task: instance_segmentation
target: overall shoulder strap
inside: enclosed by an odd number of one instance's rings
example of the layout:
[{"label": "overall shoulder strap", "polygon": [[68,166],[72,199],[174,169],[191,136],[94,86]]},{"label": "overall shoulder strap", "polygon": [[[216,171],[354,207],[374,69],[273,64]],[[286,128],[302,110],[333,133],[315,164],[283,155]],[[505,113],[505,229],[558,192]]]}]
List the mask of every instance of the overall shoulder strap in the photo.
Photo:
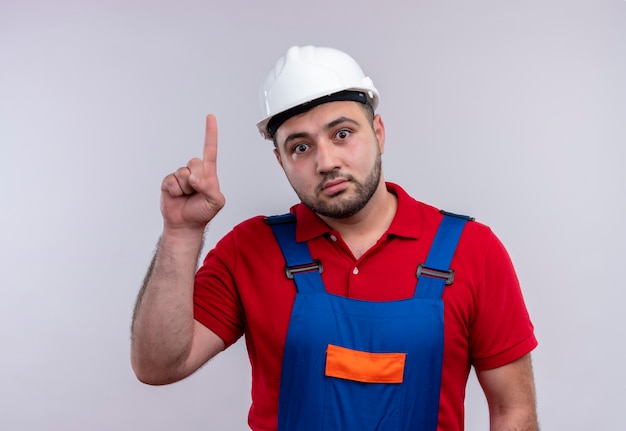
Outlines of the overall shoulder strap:
[{"label": "overall shoulder strap", "polygon": [[296,219],[293,214],[288,213],[281,215],[266,217],[265,222],[271,227],[286,262],[285,269],[285,274],[287,278],[295,280],[296,288],[299,293],[308,292],[321,292],[325,291],[320,275],[323,270],[322,263],[318,260],[313,260],[308,247],[306,243],[300,243],[296,241]]},{"label": "overall shoulder strap", "polygon": [[444,286],[452,284],[454,278],[454,270],[450,269],[450,264],[457,247],[460,237],[465,226],[468,221],[473,221],[474,219],[467,216],[450,213],[445,211],[440,211],[444,216],[440,224],[432,244],[425,263],[418,265],[417,273],[418,281],[414,297],[438,299],[442,297]]}]

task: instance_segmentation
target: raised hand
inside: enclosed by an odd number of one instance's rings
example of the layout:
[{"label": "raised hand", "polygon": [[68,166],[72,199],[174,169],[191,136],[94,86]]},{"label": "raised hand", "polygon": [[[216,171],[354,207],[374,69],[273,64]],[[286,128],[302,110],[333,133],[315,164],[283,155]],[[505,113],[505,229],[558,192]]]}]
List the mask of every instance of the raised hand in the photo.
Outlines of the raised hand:
[{"label": "raised hand", "polygon": [[217,151],[217,124],[214,115],[206,115],[206,128],[203,153],[203,159],[194,158],[189,161],[187,165],[166,176],[161,184],[161,210],[164,221],[164,228],[176,230],[203,230],[208,222],[213,219],[225,204],[225,199],[220,190],[216,167]]}]

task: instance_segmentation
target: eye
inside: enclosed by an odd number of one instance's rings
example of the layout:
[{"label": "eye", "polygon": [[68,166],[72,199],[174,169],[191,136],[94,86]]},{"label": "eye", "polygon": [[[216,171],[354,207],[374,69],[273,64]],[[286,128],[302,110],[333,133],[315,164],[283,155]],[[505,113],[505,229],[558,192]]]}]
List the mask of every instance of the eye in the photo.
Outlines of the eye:
[{"label": "eye", "polygon": [[335,134],[335,138],[341,140],[348,138],[350,134],[350,131],[346,129],[341,129]]},{"label": "eye", "polygon": [[304,143],[298,143],[300,144],[296,144],[292,149],[292,152],[298,154],[299,154],[303,153],[307,151],[309,147],[309,145]]}]

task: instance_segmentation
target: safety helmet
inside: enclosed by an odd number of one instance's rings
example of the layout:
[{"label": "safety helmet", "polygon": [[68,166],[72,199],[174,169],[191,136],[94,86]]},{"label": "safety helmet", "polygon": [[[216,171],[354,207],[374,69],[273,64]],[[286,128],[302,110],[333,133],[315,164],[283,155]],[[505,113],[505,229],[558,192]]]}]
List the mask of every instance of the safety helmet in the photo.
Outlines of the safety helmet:
[{"label": "safety helmet", "polygon": [[[371,79],[364,74],[361,68],[355,60],[347,54],[339,50],[332,48],[309,46],[292,46],[284,55],[279,58],[274,67],[269,73],[262,88],[262,99],[263,119],[256,124],[261,134],[267,139],[273,139],[272,133],[268,128],[271,119],[280,114],[284,114],[281,123],[287,119],[292,109],[314,101],[349,100],[356,100],[349,94],[360,93],[360,97],[374,109],[378,106],[379,95]],[[334,99],[324,100],[323,97],[336,95]]]}]

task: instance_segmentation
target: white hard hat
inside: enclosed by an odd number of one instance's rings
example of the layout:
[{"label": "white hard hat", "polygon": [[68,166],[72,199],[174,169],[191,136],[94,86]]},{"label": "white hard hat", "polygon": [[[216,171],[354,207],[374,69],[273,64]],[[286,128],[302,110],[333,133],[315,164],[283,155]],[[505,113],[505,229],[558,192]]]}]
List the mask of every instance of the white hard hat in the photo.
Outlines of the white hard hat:
[{"label": "white hard hat", "polygon": [[[377,107],[379,95],[371,79],[364,74],[361,68],[354,59],[342,51],[331,48],[308,46],[299,47],[295,46],[288,49],[285,55],[279,58],[275,66],[269,73],[262,88],[262,100],[263,118],[257,125],[260,132],[266,139],[272,139],[275,129],[292,115],[306,110],[306,108],[290,114],[291,110],[306,104],[309,108],[325,101],[338,100],[358,100],[371,105],[373,110]],[[282,120],[275,127],[267,128],[273,118]],[[320,102],[308,106],[309,102],[316,101]],[[325,96],[331,96],[330,100],[325,100]]]}]

